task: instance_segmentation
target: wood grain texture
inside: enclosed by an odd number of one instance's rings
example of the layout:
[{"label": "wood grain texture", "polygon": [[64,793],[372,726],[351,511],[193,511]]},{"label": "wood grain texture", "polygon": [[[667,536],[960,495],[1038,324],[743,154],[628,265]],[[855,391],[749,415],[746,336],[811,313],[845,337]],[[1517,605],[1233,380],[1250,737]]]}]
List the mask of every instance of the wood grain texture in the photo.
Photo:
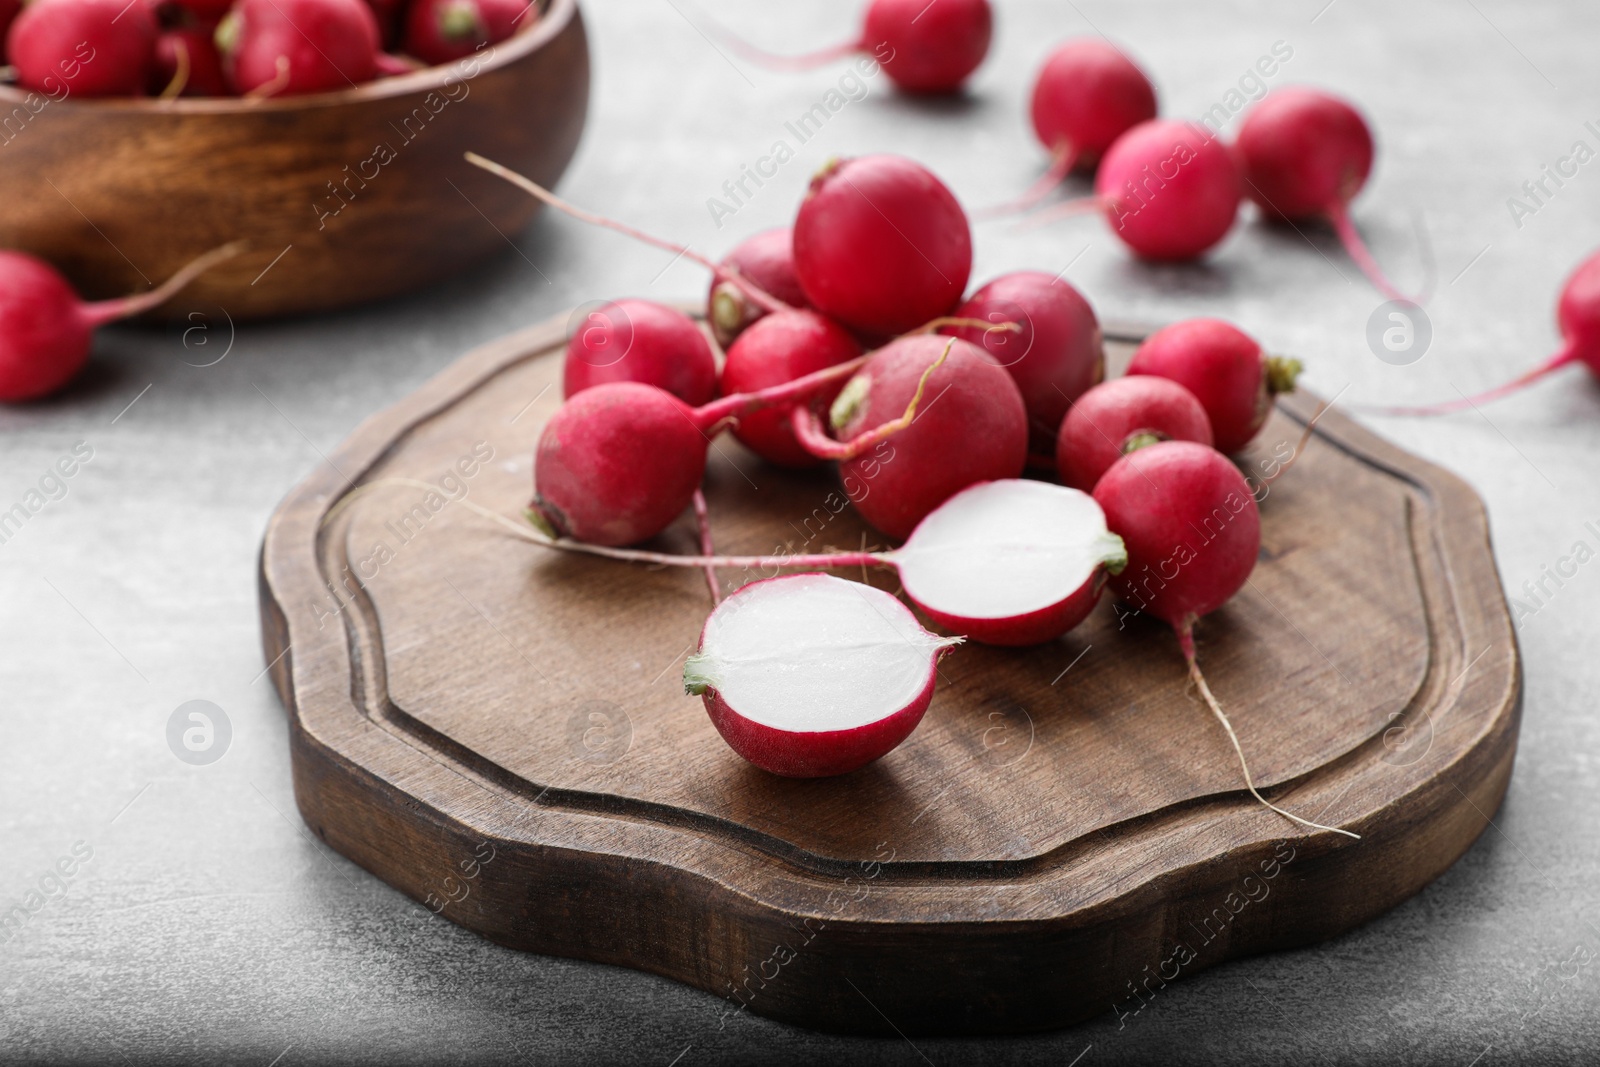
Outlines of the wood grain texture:
[{"label": "wood grain texture", "polygon": [[[305,821],[334,848],[445,916],[506,945],[648,969],[729,997],[729,1007],[834,1030],[911,1034],[1028,1031],[1140,1006],[1139,991],[1234,956],[1315,942],[1349,929],[1413,894],[1462,854],[1500,803],[1512,769],[1520,694],[1519,660],[1479,501],[1463,482],[1384,443],[1334,412],[1322,419],[1306,455],[1263,501],[1263,555],[1247,589],[1200,627],[1202,663],[1276,803],[1363,834],[1361,842],[1305,831],[1258,807],[1243,790],[1228,742],[1190,690],[1170,631],[1102,606],[1086,625],[1055,644],[1022,651],[964,647],[946,660],[933,706],[913,738],[879,763],[840,780],[781,780],[747,766],[718,740],[698,700],[681,695],[677,671],[710,606],[701,575],[550,554],[446,502],[452,493],[513,515],[529,497],[531,446],[559,401],[562,319],[472,352],[406,401],[372,419],[281,505],[262,546],[264,649],[290,717],[296,792]],[[719,439],[706,485],[721,550],[743,552],[872,542],[829,473],[780,474]],[[1246,463],[1297,439],[1315,399],[1286,397]],[[324,520],[352,485],[389,476],[439,483],[442,492],[378,489]],[[659,540],[675,552],[693,548],[687,520]],[[1136,332],[1113,329],[1112,364],[1125,361]]]},{"label": "wood grain texture", "polygon": [[467,60],[330,93],[278,99],[54,100],[7,85],[0,91],[0,246],[33,252],[61,269],[86,297],[105,298],[146,290],[206,250],[243,238],[251,251],[213,270],[154,315],[179,319],[197,310],[244,319],[329,309],[403,293],[444,278],[499,249],[533,217],[537,202],[464,162],[463,153],[472,149],[553,186],[575,152],[588,110],[589,61],[584,27],[575,0],[549,0],[545,15],[525,32]]}]

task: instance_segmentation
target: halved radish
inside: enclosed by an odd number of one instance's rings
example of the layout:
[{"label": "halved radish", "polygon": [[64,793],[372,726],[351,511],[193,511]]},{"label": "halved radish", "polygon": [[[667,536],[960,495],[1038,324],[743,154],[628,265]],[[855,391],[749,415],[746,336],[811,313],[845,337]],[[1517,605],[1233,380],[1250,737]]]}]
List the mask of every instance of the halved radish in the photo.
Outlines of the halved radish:
[{"label": "halved radish", "polygon": [[823,777],[848,773],[888,753],[918,725],[933,696],[938,658],[961,638],[941,638],[923,629],[911,612],[892,595],[864,584],[812,572],[753,582],[728,597],[707,619],[697,652],[689,657],[683,674],[687,693],[700,695],[715,727],[734,751],[763,770],[789,777]]},{"label": "halved radish", "polygon": [[907,596],[942,627],[990,645],[1021,646],[1053,640],[1079,624],[1095,606],[1107,574],[1120,573],[1128,558],[1121,538],[1109,531],[1102,508],[1089,494],[1051,483],[1014,479],[977,484],[957,494],[923,519],[903,547],[883,557],[897,567]]}]

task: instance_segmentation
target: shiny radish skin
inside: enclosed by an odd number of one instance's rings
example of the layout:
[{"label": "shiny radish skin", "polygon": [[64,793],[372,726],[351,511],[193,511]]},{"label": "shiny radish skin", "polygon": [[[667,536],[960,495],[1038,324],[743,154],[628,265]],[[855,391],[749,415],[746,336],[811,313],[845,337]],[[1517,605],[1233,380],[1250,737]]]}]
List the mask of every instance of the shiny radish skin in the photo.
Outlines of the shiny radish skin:
[{"label": "shiny radish skin", "polygon": [[797,276],[812,307],[868,336],[896,336],[950,312],[961,300],[971,270],[972,244],[969,221],[953,193],[926,168],[901,156],[877,155],[831,162],[814,177],[793,226],[793,251]]},{"label": "shiny radish skin", "polygon": [[607,303],[586,315],[584,321],[576,325],[567,347],[563,375],[564,396],[569,398],[588,388],[610,382],[637,382],[657,386],[693,407],[705,404],[717,394],[717,370],[711,346],[699,326],[683,312],[651,301],[628,298]]},{"label": "shiny radish skin", "polygon": [[863,365],[859,359],[754,393],[729,396],[695,408],[656,386],[635,382],[608,382],[588,388],[567,399],[544,427],[534,456],[535,494],[526,516],[549,536],[575,539],[596,546],[613,547],[637,543],[659,534],[689,506],[701,481],[712,436],[730,423],[765,406],[792,407],[809,401],[814,393],[848,377]]},{"label": "shiny radish skin", "polygon": [[1102,199],[1114,234],[1141,258],[1161,263],[1195,260],[1214,248],[1228,233],[1236,218],[1241,199],[1242,180],[1231,151],[1202,128],[1186,122],[1155,119],[1125,132],[1106,152],[1096,176],[1096,195]]},{"label": "shiny radish skin", "polygon": [[1147,74],[1124,53],[1099,37],[1085,37],[1068,41],[1052,52],[1036,78],[1030,102],[1030,117],[1037,138],[1054,159],[1069,157],[1073,163],[1066,170],[1092,170],[1116,139],[1134,126],[1155,118],[1158,112],[1157,94]]},{"label": "shiny radish skin", "polygon": [[21,253],[0,251],[0,343],[0,402],[12,403],[36,399],[56,392],[80,372],[89,357],[93,329],[78,295],[56,271],[43,262]]},{"label": "shiny radish skin", "polygon": [[1023,397],[1011,376],[986,352],[967,342],[932,336],[915,336],[895,341],[878,351],[841,393],[833,408],[833,428],[841,441],[902,415],[928,370],[949,346],[944,362],[928,376],[920,409],[911,425],[868,452],[840,462],[842,483],[863,488],[850,494],[858,512],[872,526],[897,541],[910,535],[920,521],[954,494],[978,482],[1017,478],[1027,461],[1028,423]]},{"label": "shiny radish skin", "polygon": [[158,24],[152,9],[143,3],[124,0],[38,0],[23,7],[6,34],[5,59],[15,68],[17,85],[58,99],[68,95],[76,97],[143,96],[154,66]]},{"label": "shiny radish skin", "polygon": [[667,528],[690,505],[704,473],[708,445],[689,405],[657,387],[632,382],[613,382],[589,388],[569,398],[544,427],[535,455],[534,471],[536,494],[530,507],[555,534],[603,546],[623,546],[646,540]]},{"label": "shiny radish skin", "polygon": [[202,255],[155,288],[134,296],[84,303],[67,281],[50,264],[25,253],[0,250],[0,402],[11,403],[37,399],[61,389],[76,376],[88,359],[93,331],[111,322],[140,314],[166,301],[211,266],[243,250],[237,243]]},{"label": "shiny radish skin", "polygon": [[935,623],[944,629],[983,644],[999,647],[1028,647],[1053,641],[1074,629],[1085,620],[1099,602],[1104,582],[1102,576],[1097,575],[1088,580],[1067,598],[1045,608],[1023,615],[998,619],[978,618],[939,611],[919,602],[918,608]]},{"label": "shiny radish skin", "polygon": [[1362,189],[1370,173],[1374,155],[1374,141],[1366,121],[1354,107],[1339,98],[1312,88],[1292,86],[1272,90],[1246,113],[1234,146],[1246,180],[1245,193],[1272,219],[1295,221],[1325,216],[1349,203]]},{"label": "shiny radish skin", "polygon": [[231,94],[223,69],[221,58],[216,48],[212,31],[200,28],[180,28],[162,31],[156,43],[154,74],[150,86],[152,94],[158,95],[172,83],[180,69],[179,52],[183,52],[186,69],[183,83],[178,95],[186,97],[223,97]]},{"label": "shiny radish skin", "polygon": [[[766,315],[743,332],[727,351],[721,375],[721,389],[724,394],[750,393],[858,358],[863,350],[853,337],[832,321],[812,311],[800,310]],[[805,449],[796,439],[787,410],[769,407],[743,416],[732,430],[736,438],[768,462],[792,469],[812,468],[824,462]],[[831,404],[845,383],[817,392],[813,402],[824,407]]]},{"label": "shiny radish skin", "polygon": [[931,5],[925,0],[872,0],[864,21],[862,48],[880,61],[884,71],[900,90],[916,94],[950,93],[959,90],[986,57],[993,32],[993,13],[989,0],[943,0]]},{"label": "shiny radish skin", "polygon": [[1190,441],[1208,446],[1214,444],[1210,419],[1197,398],[1186,387],[1163,377],[1141,375],[1118,378],[1094,387],[1076,401],[1062,423],[1055,452],[1058,476],[1063,484],[1090,493],[1104,474],[1141,439]]},{"label": "shiny radish skin", "polygon": [[[795,271],[791,228],[785,227],[761,232],[740,242],[720,261],[722,266],[736,270],[741,276],[780,301],[795,308],[805,308],[809,305]],[[735,284],[714,278],[707,296],[707,319],[719,344],[728,349],[743,331],[768,312],[746,296]]]},{"label": "shiny radish skin", "polygon": [[1260,521],[1257,503],[1242,473],[1217,450],[1195,442],[1167,441],[1140,448],[1119,459],[1098,482],[1092,495],[1105,512],[1108,527],[1124,540],[1128,565],[1109,582],[1120,600],[1184,632],[1198,619],[1218,609],[1243,587],[1255,568],[1260,546]]},{"label": "shiny radish skin", "polygon": [[1258,204],[1266,218],[1292,222],[1318,218],[1329,221],[1351,258],[1379,291],[1391,300],[1419,303],[1424,299],[1399,292],[1372,255],[1349,215],[1349,204],[1365,185],[1373,163],[1374,142],[1364,117],[1348,102],[1322,91],[1305,87],[1287,87],[1270,92],[1245,115],[1235,147],[1248,195]]},{"label": "shiny radish skin", "polygon": [[445,64],[469,55],[481,48],[510,38],[529,14],[529,0],[414,0],[407,12],[405,26],[405,52],[433,65]]},{"label": "shiny radish skin", "polygon": [[1151,334],[1137,349],[1128,366],[1127,375],[1150,375],[1174,381],[1191,391],[1209,417],[1215,449],[1230,454],[1239,452],[1254,439],[1270,415],[1275,395],[1291,391],[1301,367],[1298,361],[1266,356],[1258,342],[1232,325],[1217,319],[1199,318],[1178,322]]},{"label": "shiny radish skin", "polygon": [[[1038,465],[1047,465],[1054,454],[1059,428],[1073,401],[1104,379],[1105,363],[1102,331],[1091,305],[1073,285],[1043,272],[1023,271],[1001,276],[985,285],[955,311],[955,316],[994,323],[993,328],[947,327],[941,332],[960,337],[984,349],[1010,373],[1022,394],[1029,418],[1030,454]],[[1008,322],[1020,327],[1019,332],[998,328]]]},{"label": "shiny radish skin", "polygon": [[[942,639],[924,630],[905,606],[889,594],[869,586],[813,572],[752,582],[729,596],[707,620],[696,650],[684,670],[685,690],[700,697],[715,728],[732,749],[749,762],[773,774],[798,778],[831,777],[851,772],[886,755],[907,738],[922,719],[935,693],[938,659],[960,639]],[[759,659],[750,656],[747,642],[742,666],[721,650],[737,638],[728,632],[739,626],[773,628],[787,609],[794,624],[783,642],[774,641]],[[880,666],[895,670],[898,684],[879,707],[838,709],[882,682]],[[788,708],[777,712],[759,706],[762,687],[803,694],[817,710]],[[842,634],[847,650],[828,647]]]},{"label": "shiny radish skin", "polygon": [[380,35],[376,18],[365,0],[239,0],[219,25],[216,38],[231,88],[241,95],[288,96],[344,89],[372,80],[377,72]]}]

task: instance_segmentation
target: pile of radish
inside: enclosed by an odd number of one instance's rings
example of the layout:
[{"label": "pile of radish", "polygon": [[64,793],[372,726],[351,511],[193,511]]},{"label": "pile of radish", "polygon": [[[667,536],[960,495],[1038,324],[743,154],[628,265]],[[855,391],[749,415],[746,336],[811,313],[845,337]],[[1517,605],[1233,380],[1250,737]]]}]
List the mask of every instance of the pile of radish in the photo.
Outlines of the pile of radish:
[{"label": "pile of radish", "polygon": [[[913,731],[934,696],[937,662],[963,640],[1015,647],[1053,641],[1085,621],[1110,587],[1123,602],[1171,625],[1191,677],[1237,751],[1246,789],[1283,816],[1324,831],[1256,794],[1244,753],[1197,663],[1193,629],[1245,585],[1261,546],[1257,494],[1264,491],[1229,460],[1260,432],[1277,393],[1292,389],[1299,364],[1270,357],[1248,335],[1219,320],[1192,320],[1153,334],[1134,357],[1128,376],[1105,383],[1102,332],[1089,301],[1060,277],[1027,271],[1000,276],[967,295],[973,248],[965,211],[936,176],[910,159],[881,155],[832,162],[813,178],[790,229],[756,234],[719,262],[565,203],[528,179],[471,153],[467,159],[569,214],[676,251],[713,271],[705,333],[679,311],[635,299],[612,301],[574,325],[565,360],[565,400],[540,433],[527,526],[469,505],[546,547],[653,565],[800,572],[747,584],[716,605],[684,675],[730,748],[773,774],[806,777],[847,773],[889,753]],[[726,429],[768,461],[791,468],[833,462],[845,487],[871,482],[872,492],[848,494],[861,518],[900,546],[885,550],[756,557],[716,555],[704,524],[699,555],[672,555],[640,546],[686,515],[702,482],[710,440]],[[906,601],[823,571],[892,567]],[[707,397],[710,333],[725,349],[717,399]]]},{"label": "pile of radish", "polygon": [[4,57],[20,87],[50,98],[123,96],[276,97],[332,91],[430,66],[454,62],[510,37],[538,20],[539,4],[523,0],[133,0],[32,0],[17,11],[0,2],[0,34],[4,40]]},{"label": "pile of radish", "polygon": [[1388,299],[1412,301],[1392,284],[1365,246],[1347,208],[1364,185],[1373,163],[1374,141],[1365,120],[1351,104],[1322,90],[1290,86],[1268,92],[1246,115],[1233,146],[1225,145],[1218,134],[1195,122],[1158,118],[1157,92],[1147,75],[1130,57],[1099,37],[1070,40],[1052,52],[1037,76],[1030,106],[1031,125],[1049,157],[1047,168],[1031,189],[986,214],[1007,214],[1035,209],[1072,171],[1094,173],[1094,195],[1059,205],[1040,215],[1041,222],[1071,214],[1104,215],[1114,235],[1139,257],[1156,262],[1188,262],[1208,254],[1229,233],[1244,199],[1256,202],[1264,220],[1294,224],[1320,219],[1330,225],[1359,268]]}]

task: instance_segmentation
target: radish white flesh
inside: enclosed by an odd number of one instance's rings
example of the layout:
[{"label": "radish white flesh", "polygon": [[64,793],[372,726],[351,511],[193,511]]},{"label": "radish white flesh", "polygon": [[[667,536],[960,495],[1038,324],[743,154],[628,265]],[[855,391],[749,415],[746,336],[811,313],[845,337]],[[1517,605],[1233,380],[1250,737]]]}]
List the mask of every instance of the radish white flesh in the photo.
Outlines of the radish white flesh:
[{"label": "radish white flesh", "polygon": [[816,777],[847,773],[885,754],[911,733],[932,699],[938,656],[961,639],[939,637],[924,630],[910,611],[890,594],[866,585],[820,574],[800,574],[752,583],[728,597],[708,618],[698,651],[685,663],[685,690],[702,696],[715,726],[735,751],[761,768],[788,777]]},{"label": "radish white flesh", "polygon": [[1024,645],[1053,639],[1080,623],[1097,602],[1102,571],[1119,572],[1127,559],[1122,539],[1108,530],[1104,513],[1089,494],[1051,483],[1014,479],[977,484],[954,496],[922,521],[902,548],[886,555],[898,569],[907,595],[944,627],[989,644]]}]

